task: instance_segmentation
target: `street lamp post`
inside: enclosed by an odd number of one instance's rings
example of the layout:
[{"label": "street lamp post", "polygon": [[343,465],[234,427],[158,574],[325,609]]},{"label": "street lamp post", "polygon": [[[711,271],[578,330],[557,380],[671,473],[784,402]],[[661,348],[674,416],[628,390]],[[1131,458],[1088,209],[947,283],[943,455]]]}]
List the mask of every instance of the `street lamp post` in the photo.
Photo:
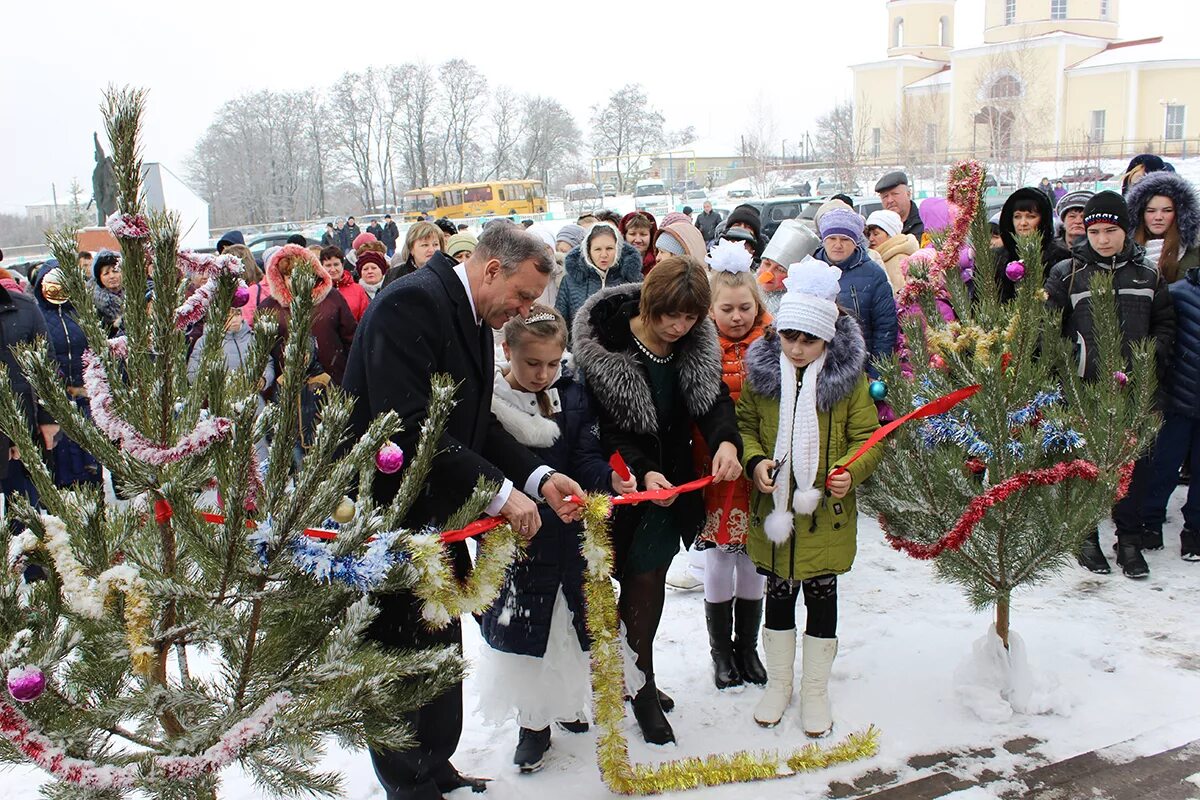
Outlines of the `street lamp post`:
[{"label": "street lamp post", "polygon": [[785,165],[787,161],[786,154],[786,148],[787,138],[783,138],[781,147],[782,155],[781,163]]}]

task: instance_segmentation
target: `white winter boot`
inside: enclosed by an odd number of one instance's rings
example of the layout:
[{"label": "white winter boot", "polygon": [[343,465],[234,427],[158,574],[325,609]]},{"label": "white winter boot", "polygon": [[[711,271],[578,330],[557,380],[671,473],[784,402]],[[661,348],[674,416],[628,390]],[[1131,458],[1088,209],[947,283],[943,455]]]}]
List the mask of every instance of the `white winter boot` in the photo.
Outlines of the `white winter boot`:
[{"label": "white winter boot", "polygon": [[831,706],[828,693],[828,684],[832,667],[838,648],[838,639],[817,638],[805,634],[803,645],[801,688],[800,686],[802,724],[807,737],[818,738],[824,736],[832,730]]},{"label": "white winter boot", "polygon": [[762,697],[756,707],[754,714],[755,721],[762,727],[773,727],[778,724],[791,701],[793,689],[797,634],[795,629],[781,631],[762,628],[762,638],[767,676],[767,683]]}]

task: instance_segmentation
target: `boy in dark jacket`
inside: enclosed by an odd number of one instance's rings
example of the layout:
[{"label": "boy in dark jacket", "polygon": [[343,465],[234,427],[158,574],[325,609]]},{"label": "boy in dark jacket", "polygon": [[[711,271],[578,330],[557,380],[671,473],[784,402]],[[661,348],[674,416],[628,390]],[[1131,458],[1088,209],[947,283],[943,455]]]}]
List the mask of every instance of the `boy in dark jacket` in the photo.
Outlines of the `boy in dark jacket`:
[{"label": "boy in dark jacket", "polygon": [[[1079,374],[1088,381],[1096,379],[1095,336],[1091,306],[1090,277],[1100,270],[1111,272],[1126,359],[1133,342],[1150,338],[1155,339],[1157,372],[1161,384],[1170,362],[1175,333],[1175,318],[1166,283],[1160,279],[1156,269],[1145,262],[1143,249],[1130,238],[1131,222],[1125,199],[1115,192],[1103,191],[1088,201],[1083,218],[1088,238],[1075,246],[1072,257],[1055,264],[1045,282],[1049,307],[1063,311],[1062,336],[1075,342]],[[1149,456],[1137,460],[1127,495],[1113,507],[1113,518],[1117,527],[1118,563],[1129,578],[1146,578],[1150,571],[1141,553],[1142,539],[1140,505],[1151,477]],[[1098,543],[1098,531],[1094,531],[1085,542],[1078,559],[1082,567],[1103,575],[1111,571]]]}]

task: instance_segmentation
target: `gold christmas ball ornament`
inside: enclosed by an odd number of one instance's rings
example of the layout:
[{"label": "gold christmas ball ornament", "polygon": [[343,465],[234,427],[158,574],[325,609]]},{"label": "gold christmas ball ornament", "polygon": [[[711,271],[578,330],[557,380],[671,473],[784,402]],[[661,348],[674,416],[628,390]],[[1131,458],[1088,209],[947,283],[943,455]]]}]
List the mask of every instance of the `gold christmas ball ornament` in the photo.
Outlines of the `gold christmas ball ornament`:
[{"label": "gold christmas ball ornament", "polygon": [[354,502],[349,497],[343,497],[332,515],[333,520],[339,524],[344,524],[348,523],[354,518],[356,510]]}]

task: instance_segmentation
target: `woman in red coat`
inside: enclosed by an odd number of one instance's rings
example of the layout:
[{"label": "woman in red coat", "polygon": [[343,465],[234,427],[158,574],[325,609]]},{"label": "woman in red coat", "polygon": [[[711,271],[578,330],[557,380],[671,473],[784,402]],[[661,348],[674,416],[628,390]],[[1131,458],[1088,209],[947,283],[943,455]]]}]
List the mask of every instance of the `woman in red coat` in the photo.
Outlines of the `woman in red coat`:
[{"label": "woman in red coat", "polygon": [[329,246],[322,249],[320,255],[321,265],[328,274],[331,281],[346,302],[356,323],[360,320],[365,312],[369,299],[362,287],[356,282],[353,275],[345,269],[343,261],[344,255],[341,249],[336,246]]}]

